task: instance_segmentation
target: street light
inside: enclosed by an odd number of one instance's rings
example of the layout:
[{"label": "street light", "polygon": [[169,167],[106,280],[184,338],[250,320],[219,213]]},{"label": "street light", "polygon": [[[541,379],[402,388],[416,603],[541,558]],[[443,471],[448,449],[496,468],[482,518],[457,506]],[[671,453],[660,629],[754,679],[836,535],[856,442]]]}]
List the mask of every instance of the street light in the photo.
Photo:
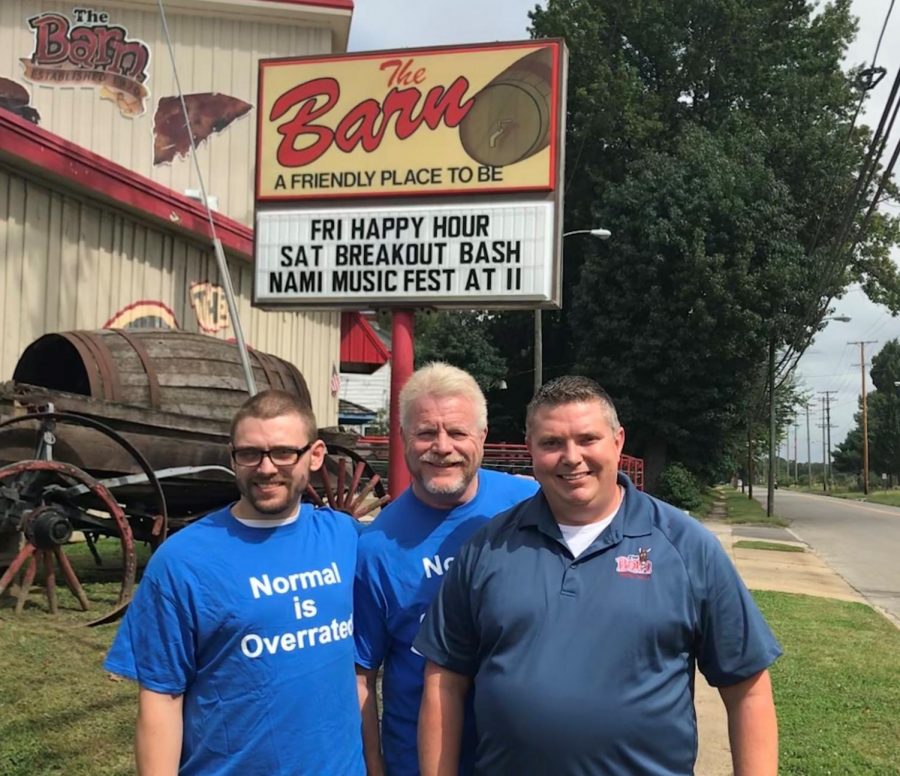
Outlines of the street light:
[{"label": "street light", "polygon": [[[539,308],[534,311],[534,330],[533,334],[534,342],[534,393],[538,391],[543,383],[542,368],[543,356],[542,339],[542,310]],[[603,240],[609,239],[611,232],[603,228],[595,228],[591,229],[582,229],[569,231],[562,234],[562,239],[577,235],[589,235],[595,238]]]}]

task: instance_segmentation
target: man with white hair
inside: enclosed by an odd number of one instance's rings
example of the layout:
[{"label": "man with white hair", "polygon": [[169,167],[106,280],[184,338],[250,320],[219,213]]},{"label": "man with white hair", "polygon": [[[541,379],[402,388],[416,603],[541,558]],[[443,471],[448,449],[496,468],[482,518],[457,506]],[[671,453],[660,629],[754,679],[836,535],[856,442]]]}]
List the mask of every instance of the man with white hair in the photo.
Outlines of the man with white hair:
[{"label": "man with white hair", "polygon": [[[480,468],[487,431],[486,398],[471,375],[445,363],[432,363],[414,372],[400,393],[401,428],[406,462],[413,484],[384,510],[360,538],[354,605],[358,686],[363,722],[363,744],[369,776],[418,776],[416,733],[423,683],[424,658],[411,648],[418,626],[459,548],[486,520],[536,493],[537,484],[531,480]],[[471,714],[466,719],[459,772],[470,773],[474,762],[474,726]],[[379,733],[376,699],[376,674],[384,664],[382,729]]]}]

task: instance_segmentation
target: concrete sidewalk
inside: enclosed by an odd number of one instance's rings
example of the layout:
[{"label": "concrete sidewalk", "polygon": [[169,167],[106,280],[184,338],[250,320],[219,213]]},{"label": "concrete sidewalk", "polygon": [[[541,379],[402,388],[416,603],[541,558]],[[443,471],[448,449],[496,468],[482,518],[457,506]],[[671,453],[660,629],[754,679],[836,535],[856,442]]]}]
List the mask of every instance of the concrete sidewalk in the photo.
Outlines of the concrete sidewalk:
[{"label": "concrete sidewalk", "polygon": [[[752,590],[768,590],[817,596],[862,603],[867,603],[857,591],[835,572],[810,548],[784,529],[754,528],[704,520],[704,525],[716,535],[735,564],[745,583]],[[730,776],[732,772],[725,711],[717,690],[708,685],[699,671],[696,680],[695,700],[699,732],[699,753],[695,771],[698,776]],[[756,539],[802,546],[806,552],[783,552],[735,547],[735,543],[742,539]]]}]

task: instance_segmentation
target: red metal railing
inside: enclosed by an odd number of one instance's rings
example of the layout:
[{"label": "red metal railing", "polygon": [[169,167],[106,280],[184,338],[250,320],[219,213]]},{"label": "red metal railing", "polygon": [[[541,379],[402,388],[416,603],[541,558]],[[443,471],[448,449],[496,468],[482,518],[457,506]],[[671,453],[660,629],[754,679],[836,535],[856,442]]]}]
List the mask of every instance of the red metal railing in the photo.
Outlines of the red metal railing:
[{"label": "red metal railing", "polygon": [[[531,473],[531,458],[524,444],[506,443],[485,443],[483,465],[486,468],[517,473]],[[363,436],[356,440],[355,451],[365,458],[372,464],[386,464],[388,459],[388,436]],[[644,489],[644,459],[622,454],[619,464],[620,470],[627,475],[639,490]]]}]

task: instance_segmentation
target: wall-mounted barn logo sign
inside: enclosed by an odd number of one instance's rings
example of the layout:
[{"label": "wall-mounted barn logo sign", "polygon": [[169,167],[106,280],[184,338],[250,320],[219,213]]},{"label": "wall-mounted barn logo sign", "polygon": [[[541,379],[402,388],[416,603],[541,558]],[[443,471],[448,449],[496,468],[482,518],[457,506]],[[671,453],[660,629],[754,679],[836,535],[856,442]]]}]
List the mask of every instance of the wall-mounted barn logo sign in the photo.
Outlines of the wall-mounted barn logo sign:
[{"label": "wall-mounted barn logo sign", "polygon": [[24,78],[37,85],[49,87],[90,87],[100,89],[100,97],[115,102],[123,116],[131,118],[144,114],[149,91],[146,85],[149,73],[150,47],[141,40],[129,38],[126,28],[110,23],[109,14],[89,8],[74,8],[71,19],[59,13],[46,13],[29,18],[28,23],[34,34],[34,49],[30,57],[21,59],[25,70]]},{"label": "wall-mounted barn logo sign", "polygon": [[199,327],[202,332],[210,334],[227,329],[231,325],[225,293],[222,287],[205,281],[191,283],[189,290],[189,298],[195,314]]},{"label": "wall-mounted barn logo sign", "polygon": [[550,192],[556,187],[560,152],[565,56],[562,40],[535,41],[262,61],[260,67],[257,200],[264,201],[409,195],[473,194],[492,192]]}]

